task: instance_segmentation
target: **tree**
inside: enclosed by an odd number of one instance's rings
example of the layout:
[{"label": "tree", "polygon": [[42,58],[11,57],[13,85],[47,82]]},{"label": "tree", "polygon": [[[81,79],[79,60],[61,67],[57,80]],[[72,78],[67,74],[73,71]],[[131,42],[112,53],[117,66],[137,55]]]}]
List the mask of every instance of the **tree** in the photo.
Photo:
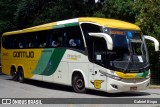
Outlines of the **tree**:
[{"label": "tree", "polygon": [[[147,34],[152,36],[156,38],[160,41],[160,20],[159,22],[160,16],[160,7],[159,9],[160,4],[160,0],[136,0],[134,6],[135,13],[137,13],[136,18],[136,24],[140,26],[144,34]],[[152,43],[148,42],[147,43],[149,52],[150,62],[152,64],[151,69],[152,73],[151,71],[152,77],[150,78],[153,78],[151,82],[155,84],[160,84],[160,82],[159,81],[155,81],[160,77],[158,70],[159,72],[160,66],[159,67],[160,63],[160,52],[154,52],[154,48]],[[155,77],[156,79],[154,79]]]},{"label": "tree", "polygon": [[134,6],[135,12],[137,13],[136,16],[136,24],[139,25],[144,33],[147,34],[151,35],[155,37],[159,40],[160,40],[160,20],[159,22],[160,16],[160,7],[159,9],[160,4],[160,0],[136,0]]},{"label": "tree", "polygon": [[23,28],[31,26],[45,23],[50,22],[61,20],[69,19],[77,17],[85,16],[89,16],[90,10],[91,9],[87,7],[92,7],[87,3],[86,3],[82,0],[75,0],[77,1],[69,0],[33,0],[21,0],[23,1],[19,2],[17,10],[15,14],[15,19],[18,28]]},{"label": "tree", "polygon": [[97,7],[99,8],[95,9],[99,11],[95,11],[94,15],[97,16],[111,18],[118,19],[131,22],[134,23],[135,19],[135,14],[132,8],[133,4],[133,0],[104,0],[104,2],[103,3],[99,3],[96,5],[98,5]]},{"label": "tree", "polygon": [[46,0],[21,0],[18,4],[17,9],[15,13],[15,19],[14,17],[16,24],[17,28],[20,29],[27,27],[29,27],[39,16],[43,7],[43,4],[44,6],[46,2],[44,1]]},{"label": "tree", "polygon": [[13,21],[14,15],[14,11],[15,11],[17,6],[16,5],[19,0],[0,0],[0,14],[1,12],[0,19],[0,34],[2,34],[2,32],[7,31],[12,28],[14,27]]}]

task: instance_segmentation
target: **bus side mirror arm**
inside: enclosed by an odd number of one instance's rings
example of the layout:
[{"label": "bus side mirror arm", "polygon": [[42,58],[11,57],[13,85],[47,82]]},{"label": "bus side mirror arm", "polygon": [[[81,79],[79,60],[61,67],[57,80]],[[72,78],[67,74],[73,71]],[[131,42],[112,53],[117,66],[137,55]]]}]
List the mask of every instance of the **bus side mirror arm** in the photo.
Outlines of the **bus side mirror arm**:
[{"label": "bus side mirror arm", "polygon": [[144,35],[144,38],[153,42],[154,42],[155,50],[155,51],[159,51],[159,44],[158,40],[153,37],[146,35]]},{"label": "bus side mirror arm", "polygon": [[112,39],[108,34],[102,33],[89,33],[90,36],[99,37],[100,38],[104,38],[106,42],[107,48],[109,50],[113,50],[113,43]]}]

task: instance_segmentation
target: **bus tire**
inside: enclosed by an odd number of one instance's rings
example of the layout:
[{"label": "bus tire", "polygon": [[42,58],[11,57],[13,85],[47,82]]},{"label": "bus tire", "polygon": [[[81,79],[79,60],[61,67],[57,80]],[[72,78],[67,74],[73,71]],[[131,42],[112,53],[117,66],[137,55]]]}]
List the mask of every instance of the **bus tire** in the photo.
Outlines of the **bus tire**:
[{"label": "bus tire", "polygon": [[12,80],[17,81],[18,79],[18,75],[14,66],[11,67],[11,72]]},{"label": "bus tire", "polygon": [[24,76],[24,72],[22,68],[19,68],[18,71],[18,78],[19,82],[23,83],[25,80]]},{"label": "bus tire", "polygon": [[84,93],[85,91],[85,85],[83,77],[81,74],[75,74],[77,75],[73,75],[72,84],[72,86],[75,92],[80,93]]}]

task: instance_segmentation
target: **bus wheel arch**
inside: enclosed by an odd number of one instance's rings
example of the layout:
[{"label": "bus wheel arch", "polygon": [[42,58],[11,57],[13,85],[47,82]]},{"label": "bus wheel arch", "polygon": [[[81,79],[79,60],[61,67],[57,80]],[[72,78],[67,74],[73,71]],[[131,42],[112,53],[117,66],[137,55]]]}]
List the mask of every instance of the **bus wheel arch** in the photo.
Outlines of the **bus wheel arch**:
[{"label": "bus wheel arch", "polygon": [[23,68],[24,67],[20,66],[18,68],[18,81],[22,83],[25,81],[24,72]]},{"label": "bus wheel arch", "polygon": [[12,80],[17,81],[18,79],[18,72],[16,71],[16,67],[13,65],[12,64],[10,71],[11,77],[12,75]]},{"label": "bus wheel arch", "polygon": [[72,75],[72,86],[75,92],[80,93],[84,93],[86,91],[85,86],[86,86],[85,83],[84,77],[82,73],[78,71],[74,71]]}]

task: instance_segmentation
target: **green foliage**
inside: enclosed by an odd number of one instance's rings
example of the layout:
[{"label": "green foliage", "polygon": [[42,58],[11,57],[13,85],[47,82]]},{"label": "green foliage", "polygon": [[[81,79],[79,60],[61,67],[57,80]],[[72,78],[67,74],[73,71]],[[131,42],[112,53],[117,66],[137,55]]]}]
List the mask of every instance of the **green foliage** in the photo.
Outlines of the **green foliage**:
[{"label": "green foliage", "polygon": [[141,28],[144,33],[151,35],[155,37],[160,40],[160,20],[159,22],[160,16],[160,0],[136,0],[135,5],[134,3],[134,8],[137,14],[136,19],[136,24],[138,24]]},{"label": "green foliage", "polygon": [[[134,13],[132,9],[133,0],[114,0],[116,1],[110,0],[104,0],[104,2],[95,4],[90,2],[84,2],[84,0],[18,0],[9,0],[3,1],[5,0],[0,0],[0,9],[3,8],[2,11],[2,16],[0,16],[0,28],[3,29],[9,30],[20,29],[36,25],[54,21],[68,19],[78,17],[90,16],[103,17],[113,18],[120,19],[132,22],[134,22]],[[7,13],[5,8],[7,8],[8,12]],[[4,27],[8,26],[7,29]]]},{"label": "green foliage", "polygon": [[33,21],[37,19],[38,16],[39,18],[39,14],[40,14],[44,4],[46,3],[45,0],[21,0],[18,4],[17,9],[15,13],[15,19],[14,17],[16,24],[17,28],[21,28],[22,29],[23,27],[27,27],[31,25],[33,24],[31,23],[35,22]]},{"label": "green foliage", "polygon": [[135,19],[134,18],[135,14],[132,8],[133,2],[133,0],[106,0],[104,1],[104,5],[102,9],[102,10],[105,15],[105,17],[119,19],[127,21],[134,23]]},{"label": "green foliage", "polygon": [[18,0],[0,0],[0,14],[1,12],[0,17],[0,34],[2,34],[2,32],[9,30],[10,30],[14,27],[13,22],[14,13],[17,7],[17,4]]},{"label": "green foliage", "polygon": [[[159,22],[160,16],[160,0],[136,0],[134,4],[134,8],[132,8],[136,11],[134,12],[137,13],[136,18],[136,24],[140,26],[144,34],[150,35],[155,37],[156,38],[160,41],[160,20]],[[154,72],[158,70],[159,68],[160,70],[159,64],[160,66],[160,61],[159,56],[160,58],[160,52],[154,52],[153,44],[152,46],[151,43],[147,41],[148,45],[149,54],[150,60],[151,65],[152,63],[152,71],[154,71]],[[156,67],[157,65],[158,63],[158,68]]]},{"label": "green foliage", "polygon": [[84,0],[79,0],[75,1],[71,0],[35,0],[21,0],[23,1],[19,2],[17,10],[15,14],[16,15],[15,18],[17,25],[18,28],[21,28],[36,25],[44,23],[50,22],[67,19],[84,16],[89,16],[89,8],[87,7],[90,7],[89,4],[86,4],[82,1]]}]

